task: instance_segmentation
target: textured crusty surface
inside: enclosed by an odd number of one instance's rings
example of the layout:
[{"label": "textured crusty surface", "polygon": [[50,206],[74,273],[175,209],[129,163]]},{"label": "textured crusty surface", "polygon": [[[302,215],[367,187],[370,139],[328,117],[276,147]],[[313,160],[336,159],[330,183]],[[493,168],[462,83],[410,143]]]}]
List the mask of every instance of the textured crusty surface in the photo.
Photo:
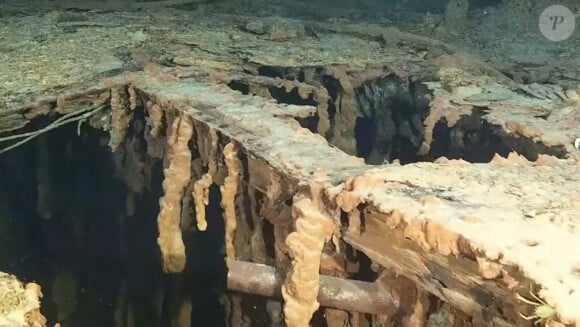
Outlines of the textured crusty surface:
[{"label": "textured crusty surface", "polygon": [[[533,164],[513,154],[509,159],[497,158],[490,164],[471,164],[461,161],[443,161],[439,163],[425,163],[371,170],[353,181],[354,187],[347,195],[372,205],[380,212],[390,215],[388,224],[395,228],[405,223],[404,234],[426,250],[449,255],[465,254],[465,240],[470,241],[469,251],[474,251],[490,262],[496,262],[509,266],[518,266],[530,278],[542,286],[539,295],[556,308],[564,320],[570,322],[579,321],[580,289],[579,266],[580,258],[576,252],[570,250],[580,246],[580,232],[578,228],[580,220],[580,169],[577,162],[569,162],[549,158],[546,163]],[[486,271],[487,267],[482,266],[480,272],[488,278],[497,278],[501,271]]]},{"label": "textured crusty surface", "polygon": [[40,290],[40,286],[34,283],[24,284],[17,279],[16,276],[0,272],[0,326],[13,327],[41,327],[46,326],[46,320],[40,312],[40,299],[42,295]]},{"label": "textured crusty surface", "polygon": [[[381,168],[366,167],[361,161],[327,145],[324,139],[301,128],[292,120],[273,119],[278,110],[295,110],[296,106],[277,105],[257,97],[238,95],[222,87],[182,81],[183,82],[152,85],[136,85],[147,93],[156,95],[155,100],[170,106],[181,105],[197,119],[213,124],[226,123],[218,128],[237,140],[256,156],[278,170],[302,181],[309,180],[313,174],[322,171],[327,173],[329,183],[344,180],[349,176],[361,175],[349,193],[354,200],[369,204],[386,214],[400,210],[399,218],[411,225],[414,220],[437,223],[439,228],[412,231],[412,227],[405,232],[418,235],[408,237],[426,250],[448,255],[461,255],[458,244],[460,236],[471,242],[473,251],[480,252],[483,259],[509,266],[519,266],[524,274],[543,288],[540,295],[557,308],[563,320],[574,321],[580,318],[576,309],[580,304],[580,279],[578,275],[580,257],[570,249],[580,245],[580,236],[578,232],[580,201],[580,167],[574,153],[566,160],[542,155],[536,163],[531,163],[524,158],[512,154],[507,160],[497,157],[489,164],[472,164],[465,162],[440,160],[436,163],[421,163],[402,166],[392,165]],[[340,185],[329,189],[333,193],[344,186]]]},{"label": "textured crusty surface", "polygon": [[161,251],[164,271],[170,273],[182,272],[185,268],[186,262],[186,252],[182,237],[180,226],[181,208],[180,204],[191,177],[191,163],[192,157],[188,147],[189,142],[192,136],[192,122],[188,116],[176,118],[172,124],[171,133],[168,139],[168,151],[167,158],[168,164],[164,171],[163,190],[164,194],[160,201],[160,211],[157,219],[158,223],[159,236],[157,241]]},{"label": "textured crusty surface", "polygon": [[515,85],[508,87],[494,79],[483,76],[475,76],[455,67],[442,68],[438,73],[442,82],[427,83],[432,90],[435,98],[432,104],[431,116],[446,117],[450,126],[463,115],[469,114],[476,108],[483,109],[485,113],[481,118],[491,124],[497,126],[507,134],[528,139],[547,147],[554,147],[554,154],[568,152],[578,153],[572,147],[576,138],[580,137],[580,127],[577,123],[580,119],[580,86],[566,89],[557,85],[543,85],[539,84]]},{"label": "textured crusty surface", "polygon": [[[496,277],[503,267],[519,267],[525,275],[543,288],[539,294],[559,311],[561,319],[569,322],[577,319],[575,308],[579,306],[576,290],[578,281],[575,252],[565,251],[578,242],[576,231],[578,223],[578,194],[575,189],[578,184],[577,150],[570,146],[566,149],[568,160],[558,160],[549,156],[540,156],[538,163],[532,164],[519,157],[511,157],[506,161],[495,159],[491,164],[445,163],[426,163],[401,166],[392,165],[381,168],[368,167],[359,159],[346,154],[335,147],[330,147],[325,139],[302,128],[289,116],[313,113],[315,108],[291,105],[281,105],[257,96],[245,96],[231,90],[224,85],[213,85],[188,79],[163,82],[135,75],[135,79],[119,80],[120,83],[129,83],[164,109],[177,109],[204,123],[237,141],[249,155],[268,164],[278,172],[296,181],[306,182],[324,172],[330,193],[350,192],[351,200],[370,204],[385,214],[392,214],[393,210],[402,210],[394,227],[404,221],[411,226],[406,231],[408,238],[427,251],[439,253],[444,256],[462,254],[457,244],[460,236],[469,242],[484,266],[480,273],[487,279]],[[350,176],[361,176],[358,183],[345,182]],[[567,108],[567,102],[561,101],[552,110]],[[519,113],[516,117],[532,120],[529,116]],[[500,271],[490,272],[486,264]],[[435,228],[424,228],[430,221]]]},{"label": "textured crusty surface", "polygon": [[[106,76],[117,75],[123,71],[139,69],[146,62],[158,62],[173,65],[210,67],[228,70],[238,70],[246,63],[279,66],[308,66],[315,65],[348,64],[353,67],[364,67],[369,63],[378,63],[394,61],[393,57],[404,53],[394,49],[384,50],[379,42],[371,42],[357,37],[327,33],[317,38],[310,36],[290,39],[291,43],[273,41],[264,36],[246,32],[241,27],[252,18],[215,15],[211,17],[199,12],[183,12],[170,10],[153,14],[144,12],[108,13],[90,13],[46,12],[24,17],[0,17],[0,72],[0,111],[20,103],[29,101],[31,97],[53,93],[64,89],[87,86]],[[304,28],[300,23],[291,20],[288,24]]]},{"label": "textured crusty surface", "polygon": [[[381,28],[377,35],[370,35],[363,24],[344,31],[337,27],[308,30],[303,22],[280,19],[281,25],[263,34],[256,25],[248,26],[249,22],[272,25],[271,21],[240,16],[213,16],[202,12],[188,13],[168,10],[165,14],[137,13],[51,12],[16,18],[0,17],[0,131],[8,116],[22,120],[20,108],[38,96],[55,96],[66,91],[96,84],[103,77],[113,76],[127,70],[139,70],[148,63],[186,67],[229,75],[248,70],[257,71],[264,65],[292,67],[344,65],[346,71],[360,71],[378,67],[417,76],[429,75],[441,67],[458,66],[458,70],[443,74],[443,81],[430,84],[435,94],[430,117],[451,119],[470,114],[473,109],[486,109],[481,119],[520,139],[528,138],[546,147],[557,146],[559,156],[569,158],[562,160],[540,156],[539,163],[531,164],[518,157],[477,165],[458,162],[425,163],[374,168],[328,144],[324,138],[301,128],[291,116],[313,115],[317,108],[303,106],[283,105],[255,96],[243,96],[222,85],[211,85],[190,79],[178,79],[180,69],[174,69],[174,82],[157,82],[154,77],[119,79],[121,83],[132,84],[166,109],[173,108],[188,114],[240,143],[243,151],[293,180],[305,182],[325,171],[328,191],[346,200],[371,204],[396,227],[404,225],[407,238],[425,251],[445,255],[464,254],[457,240],[467,240],[472,251],[477,252],[482,276],[493,279],[503,267],[516,266],[543,289],[539,294],[558,310],[561,319],[567,322],[579,320],[579,256],[572,249],[578,248],[578,150],[572,145],[580,135],[578,87],[561,88],[534,84],[523,86],[512,83],[508,86],[475,74],[489,71],[460,56],[442,56],[441,60],[432,60],[428,45],[413,47],[384,46],[383,42],[391,40]],[[525,150],[536,153],[540,146]],[[353,175],[361,178],[347,181]],[[54,97],[46,100],[54,105]],[[425,146],[432,145],[426,138]]]},{"label": "textured crusty surface", "polygon": [[244,96],[221,85],[213,85],[191,81],[183,81],[158,84],[136,84],[136,86],[148,94],[153,95],[155,100],[170,107],[179,107],[188,112],[195,118],[205,122],[212,128],[218,129],[243,145],[252,155],[261,159],[280,172],[292,172],[292,178],[305,181],[315,172],[341,164],[335,172],[328,169],[330,175],[335,175],[337,180],[351,172],[356,173],[365,169],[363,160],[348,155],[334,147],[329,147],[327,142],[321,135],[315,135],[303,128],[292,118],[280,119],[275,116],[304,112],[304,107],[293,105],[280,105],[257,96]]},{"label": "textured crusty surface", "polygon": [[[460,37],[434,28],[441,17],[434,15],[433,8],[408,9],[386,4],[380,1],[342,1],[340,5],[323,0],[310,2],[261,0],[229,1],[175,0],[147,1],[3,0],[0,19],[0,111],[35,96],[90,84],[104,76],[117,75],[120,71],[138,69],[146,60],[168,65],[203,66],[231,69],[250,63],[285,67],[344,64],[352,68],[363,68],[369,64],[392,66],[405,57],[404,67],[411,67],[429,59],[431,50],[423,44],[413,51],[405,52],[381,38],[385,26],[395,26],[441,40],[447,44],[456,43],[459,50],[472,52],[485,58],[496,66],[534,81],[577,85],[580,78],[580,67],[576,50],[580,43],[578,33],[564,43],[549,42],[538,33],[536,25],[531,32],[518,30],[531,18],[518,16],[503,8],[477,9]],[[167,7],[162,3],[199,3],[209,3],[180,10]],[[132,11],[131,3],[145,7],[151,4],[150,10]],[[570,10],[578,10],[577,4],[569,0]],[[503,26],[507,26],[513,33],[504,33]],[[293,18],[270,17],[287,15]],[[109,11],[115,9],[126,10],[122,12]],[[260,9],[256,18],[256,8]]]}]

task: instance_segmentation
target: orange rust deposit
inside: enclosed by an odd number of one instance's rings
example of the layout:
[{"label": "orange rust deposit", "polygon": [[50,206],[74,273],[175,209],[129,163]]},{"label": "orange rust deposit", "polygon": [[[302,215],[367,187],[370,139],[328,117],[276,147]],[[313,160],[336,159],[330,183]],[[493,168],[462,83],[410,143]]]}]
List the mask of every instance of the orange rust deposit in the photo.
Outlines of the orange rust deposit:
[{"label": "orange rust deposit", "polygon": [[186,116],[182,116],[174,119],[168,140],[168,166],[164,170],[164,179],[163,184],[164,194],[160,201],[160,212],[157,219],[158,223],[159,235],[158,242],[163,258],[163,267],[166,272],[181,272],[185,267],[186,255],[179,223],[180,217],[181,199],[185,189],[190,179],[191,155],[187,147],[192,135],[192,123],[190,118]]},{"label": "orange rust deposit", "polygon": [[213,182],[211,173],[206,173],[199,180],[195,182],[194,187],[193,193],[192,195],[195,203],[197,227],[200,231],[205,231],[207,227],[206,214],[205,210],[205,206],[209,204],[209,187]]},{"label": "orange rust deposit", "polygon": [[327,218],[325,214],[321,213],[311,199],[303,198],[296,198],[293,207],[293,217],[296,231],[292,232],[286,239],[286,243],[289,248],[292,259],[292,264],[282,289],[282,295],[285,302],[284,311],[286,326],[295,327],[307,326],[314,313],[319,307],[317,296],[319,288],[319,271],[322,249],[328,235],[324,227],[324,222]]},{"label": "orange rust deposit", "polygon": [[223,185],[221,186],[222,200],[221,205],[224,211],[225,229],[225,237],[226,259],[231,260],[235,260],[235,250],[234,241],[236,226],[236,217],[235,198],[239,190],[239,185],[241,166],[235,144],[229,142],[224,149],[224,153],[225,163],[227,167],[228,173]]}]

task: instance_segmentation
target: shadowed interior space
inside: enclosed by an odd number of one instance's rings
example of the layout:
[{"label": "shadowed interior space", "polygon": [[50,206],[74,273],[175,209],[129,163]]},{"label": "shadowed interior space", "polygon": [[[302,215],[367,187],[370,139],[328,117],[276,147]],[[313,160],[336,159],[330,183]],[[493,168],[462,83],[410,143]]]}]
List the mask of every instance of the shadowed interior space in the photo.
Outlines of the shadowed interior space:
[{"label": "shadowed interior space", "polygon": [[[219,189],[212,188],[208,207],[208,229],[203,233],[190,229],[183,234],[189,254],[186,269],[182,274],[164,274],[161,268],[159,248],[157,244],[157,215],[159,211],[159,199],[162,195],[163,161],[148,156],[142,134],[143,122],[136,118],[129,126],[125,142],[113,153],[107,145],[109,141],[108,134],[87,126],[81,127],[79,137],[75,123],[58,128],[0,156],[0,238],[3,245],[0,251],[0,270],[17,275],[25,281],[40,283],[43,292],[42,309],[51,326],[58,322],[63,326],[171,326],[177,319],[194,320],[206,326],[220,326],[224,324],[224,313],[220,299],[225,289],[225,269],[222,252],[223,236],[223,220],[219,203]],[[26,128],[34,129],[47,122],[46,118]]]}]

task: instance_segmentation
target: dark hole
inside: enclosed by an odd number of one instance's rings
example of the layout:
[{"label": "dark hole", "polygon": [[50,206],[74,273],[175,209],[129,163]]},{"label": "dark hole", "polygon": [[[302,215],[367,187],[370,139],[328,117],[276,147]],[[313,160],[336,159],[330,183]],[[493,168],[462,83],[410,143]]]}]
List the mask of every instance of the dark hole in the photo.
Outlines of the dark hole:
[{"label": "dark hole", "polygon": [[355,125],[355,137],[357,141],[357,156],[361,157],[366,158],[370,156],[373,149],[373,144],[374,136],[376,128],[373,120],[365,118],[357,118]]},{"label": "dark hole", "polygon": [[[226,317],[218,297],[225,291],[225,264],[223,258],[223,222],[217,186],[210,189],[210,203],[207,208],[208,231],[185,234],[184,239],[190,251],[184,274],[168,275],[162,272],[157,236],[157,217],[159,210],[159,199],[162,195],[163,161],[148,157],[145,135],[142,107],[136,111],[136,117],[127,130],[126,142],[113,154],[107,145],[109,136],[84,124],[79,138],[76,124],[66,125],[7,153],[0,155],[0,169],[2,181],[0,185],[0,270],[14,274],[24,281],[35,281],[41,285],[44,296],[42,300],[43,313],[53,326],[57,321],[64,327],[75,326],[114,326],[117,311],[122,322],[133,318],[135,325],[144,327],[166,325],[173,315],[171,304],[186,298],[191,299],[193,320],[207,326],[222,326]],[[140,193],[133,193],[132,215],[128,216],[128,189],[121,167],[132,167],[135,176],[148,174],[136,183],[143,183]],[[48,123],[44,119],[33,123],[36,129]],[[135,166],[125,166],[133,161],[140,162]],[[142,170],[141,164],[148,166],[151,170]]]},{"label": "dark hole", "polygon": [[258,69],[258,74],[264,76],[275,78],[281,78],[291,80],[297,80],[301,82],[304,82],[305,77],[303,69],[299,67],[293,67],[271,66],[260,66]]},{"label": "dark hole", "polygon": [[344,228],[348,228],[349,224],[349,222],[348,213],[342,210],[341,211],[340,219],[341,223],[341,226]]},{"label": "dark hole", "polygon": [[[423,145],[425,133],[424,122],[430,111],[431,92],[423,82],[412,78],[404,79],[394,74],[366,81],[354,90],[357,113],[353,134],[356,144],[356,155],[365,159],[366,164],[380,165],[398,160],[402,164],[424,161],[432,161],[443,156],[452,159],[462,159],[469,162],[480,163],[488,162],[497,154],[505,157],[511,152],[515,152],[534,162],[541,153],[561,158],[567,158],[567,152],[563,146],[547,146],[528,138],[507,135],[500,126],[490,124],[483,118],[487,113],[485,108],[475,107],[471,113],[463,116],[450,127],[445,118],[435,124],[427,151],[419,152]],[[333,144],[336,137],[335,124],[337,117],[337,105],[340,100],[340,83],[336,78],[324,74],[324,69],[317,67],[308,82],[326,87],[330,97],[328,107],[330,128],[324,137]],[[264,66],[259,69],[259,74],[292,80],[302,78],[306,68]],[[302,105],[316,105],[312,99],[301,99],[295,91],[287,92],[282,89],[270,89],[272,97],[283,103]],[[316,116],[298,120],[302,126],[316,133],[319,117]],[[342,131],[340,137],[348,137]],[[347,116],[340,119],[352,119]],[[434,80],[432,75],[428,80]],[[547,117],[537,117],[542,120]]]},{"label": "dark hole", "polygon": [[445,118],[434,125],[429,151],[423,155],[418,153],[424,138],[424,121],[430,112],[429,103],[431,96],[423,83],[404,80],[393,74],[386,77],[368,81],[355,90],[358,112],[354,133],[357,146],[357,155],[365,159],[366,164],[379,165],[397,160],[404,164],[422,161],[431,161],[443,156],[452,159],[461,159],[479,164],[488,162],[497,154],[504,157],[514,151],[532,161],[537,160],[539,154],[546,154],[562,158],[568,156],[563,146],[548,146],[525,137],[516,137],[506,134],[501,127],[488,123],[484,118],[488,109],[475,107],[470,114],[464,115],[450,127]]},{"label": "dark hole", "polygon": [[450,159],[461,159],[475,163],[485,163],[490,161],[496,154],[505,157],[511,152],[515,152],[525,157],[529,160],[534,161],[538,159],[539,154],[546,154],[562,158],[566,157],[565,149],[560,146],[548,146],[525,137],[516,137],[508,135],[499,126],[491,125],[482,118],[487,112],[485,108],[474,108],[471,114],[462,116],[450,129],[446,120],[444,119],[437,123],[434,130],[429,157],[433,159],[444,156]]},{"label": "dark hole", "polygon": [[318,104],[314,101],[312,93],[308,98],[304,99],[299,96],[297,87],[293,89],[289,92],[285,92],[287,91],[283,88],[277,88],[271,87],[269,89],[270,93],[275,100],[279,103],[298,105],[316,106]]},{"label": "dark hole", "polygon": [[240,92],[245,95],[249,94],[249,88],[248,84],[244,83],[240,81],[232,80],[234,81],[231,81],[227,84],[229,88]]},{"label": "dark hole", "polygon": [[187,278],[190,283],[190,293],[192,304],[192,311],[191,316],[192,322],[205,326],[225,326],[225,312],[219,298],[226,291],[226,270],[224,258],[224,222],[221,205],[221,197],[219,186],[212,184],[209,190],[209,202],[206,208],[207,230],[190,233],[187,237],[188,246],[187,261],[187,269],[189,273]]},{"label": "dark hole", "polygon": [[266,246],[266,252],[269,258],[275,259],[276,257],[275,246],[274,225],[267,220],[265,218],[262,222],[262,232],[264,240],[264,242]]},{"label": "dark hole", "polygon": [[[297,88],[293,89],[288,93],[284,88],[269,88],[270,93],[275,100],[279,103],[308,106],[312,106],[316,107],[317,105],[316,100],[315,102],[311,93],[308,98],[304,99],[300,97],[299,93]],[[313,116],[305,118],[296,118],[302,127],[309,129],[313,133],[317,133],[317,127],[319,119],[317,115],[313,115]]]},{"label": "dark hole", "polygon": [[378,277],[376,272],[374,272],[371,266],[372,262],[370,258],[362,252],[358,251],[357,250],[356,254],[360,267],[357,273],[353,275],[353,279],[370,282],[374,282]]},{"label": "dark hole", "polygon": [[276,77],[283,78],[284,78],[284,70],[282,67],[266,66],[260,66],[258,69],[258,74],[262,76],[266,76],[276,78]]},{"label": "dark hole", "polygon": [[325,308],[321,307],[320,309],[315,312],[310,323],[312,326],[323,327],[328,327],[327,319],[325,315]]},{"label": "dark hole", "polygon": [[[28,281],[37,281],[43,288],[43,312],[53,325],[59,314],[62,326],[98,326],[114,324],[113,315],[116,307],[123,267],[123,246],[128,246],[122,239],[124,224],[119,216],[123,213],[126,194],[126,186],[115,177],[115,167],[111,151],[99,144],[105,134],[85,128],[81,137],[76,136],[76,126],[71,124],[48,133],[33,141],[0,156],[0,168],[2,176],[0,204],[3,208],[0,217],[1,230],[5,237],[12,239],[14,248],[1,246],[0,270],[15,274]],[[77,304],[67,299],[55,300],[55,294],[76,299]],[[143,234],[149,230],[145,224]]]},{"label": "dark hole", "polygon": [[368,164],[378,165],[398,159],[402,164],[418,161],[417,154],[423,135],[423,121],[428,112],[429,95],[425,87],[420,84],[403,80],[396,75],[392,74],[386,77],[366,82],[355,90],[358,113],[355,130],[355,136],[357,143],[357,151],[359,156],[363,157]]},{"label": "dark hole", "polygon": [[366,221],[367,205],[365,204],[360,204],[357,206],[357,210],[359,210],[360,214],[360,226],[361,232],[365,230],[366,226]]},{"label": "dark hole", "polygon": [[328,139],[334,134],[335,124],[336,108],[336,104],[338,93],[340,89],[340,85],[338,80],[332,76],[324,75],[322,80],[322,84],[323,84],[329,94],[330,98],[328,102],[328,115],[330,123],[329,129],[327,135],[323,135]]}]

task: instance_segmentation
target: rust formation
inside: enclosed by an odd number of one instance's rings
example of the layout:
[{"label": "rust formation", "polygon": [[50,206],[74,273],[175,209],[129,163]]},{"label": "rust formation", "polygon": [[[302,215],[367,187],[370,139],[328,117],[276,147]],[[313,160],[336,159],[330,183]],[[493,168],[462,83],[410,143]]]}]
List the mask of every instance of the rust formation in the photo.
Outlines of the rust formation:
[{"label": "rust formation", "polygon": [[[338,317],[333,310],[361,311],[392,319],[407,314],[403,321],[427,321],[429,310],[422,301],[393,304],[410,293],[435,295],[458,310],[472,319],[488,320],[503,326],[519,324],[518,313],[525,305],[515,296],[541,280],[545,288],[541,293],[572,319],[575,311],[568,311],[566,299],[558,302],[558,289],[534,262],[542,259],[527,251],[527,247],[549,246],[556,247],[576,241],[556,225],[567,221],[574,210],[573,193],[564,195],[568,202],[560,202],[557,221],[527,223],[524,215],[555,215],[555,211],[538,211],[533,201],[538,195],[522,193],[516,199],[529,198],[527,212],[518,220],[507,190],[489,188],[486,183],[499,174],[515,183],[537,183],[539,188],[550,188],[539,180],[525,179],[540,171],[551,179],[564,174],[574,179],[577,166],[571,152],[565,159],[539,153],[533,163],[521,155],[510,153],[506,158],[496,155],[489,164],[476,166],[465,161],[442,158],[433,163],[420,163],[402,166],[396,163],[385,167],[366,166],[362,160],[328,145],[326,140],[304,128],[292,117],[308,117],[317,112],[315,108],[273,103],[257,97],[241,95],[222,86],[191,80],[142,82],[137,75],[130,80],[142,102],[163,112],[168,125],[161,127],[151,119],[146,135],[157,129],[167,135],[161,211],[158,218],[159,243],[166,272],[183,272],[186,259],[182,240],[183,214],[188,212],[193,225],[202,233],[206,233],[210,186],[215,183],[220,186],[225,230],[225,258],[229,263],[229,285],[234,290],[283,299],[283,313],[287,325],[305,326],[322,304],[330,317]],[[392,271],[403,276],[416,288],[400,290],[376,274],[377,282],[386,286],[385,294],[362,283],[359,295],[345,298],[331,290],[349,286],[348,278],[363,263],[350,260],[349,250],[369,257],[376,272]],[[509,224],[516,224],[524,242],[516,246],[490,239],[484,228],[496,231],[509,223],[499,216],[494,220],[490,218],[497,209],[477,203],[479,196],[471,191],[480,189],[486,195],[486,201],[513,217]],[[268,242],[263,230],[251,230],[266,223],[273,225],[274,253],[264,250]],[[553,241],[542,239],[534,228],[548,229],[560,237]],[[386,304],[364,305],[373,296],[383,297],[393,291]],[[251,212],[253,223],[249,226],[244,206],[247,202],[257,206]],[[196,143],[197,162],[187,143],[192,140]],[[239,260],[244,259],[274,266],[254,266]],[[264,284],[258,286],[255,282],[257,277],[264,278]],[[436,97],[430,104],[436,106],[443,100]],[[183,203],[191,203],[194,211],[184,207]],[[458,186],[470,182],[470,190]],[[528,275],[526,268],[539,274]],[[511,228],[504,233],[513,233],[517,230]],[[562,154],[569,148],[562,144]],[[433,107],[432,116],[440,108]],[[291,201],[291,206],[279,200]],[[446,280],[444,288],[439,280]]]},{"label": "rust formation", "polygon": [[0,325],[4,326],[33,327],[46,325],[46,318],[40,313],[40,302],[42,295],[39,285],[34,283],[25,284],[18,280],[15,276],[3,273],[0,273]]},{"label": "rust formation", "polygon": [[[100,233],[88,233],[98,220],[71,204],[63,213],[51,204],[51,189],[59,187],[53,170],[54,155],[72,160],[83,148],[65,139],[58,154],[47,153],[48,131],[75,122],[74,133],[99,135],[93,141],[106,147],[120,191],[102,199],[116,200],[115,215],[102,215],[108,224],[119,226],[119,248],[99,249],[87,256],[87,263],[113,253],[121,275],[109,297],[113,324],[120,327],[147,326],[148,321],[163,321],[179,327],[196,326],[195,315],[204,309],[196,299],[222,265],[228,269],[223,281],[229,290],[206,290],[225,310],[222,318],[230,326],[402,326],[527,326],[538,321],[550,326],[580,325],[580,263],[570,249],[580,248],[578,225],[580,168],[576,141],[580,135],[580,87],[519,83],[482,60],[469,56],[442,42],[389,27],[323,24],[309,26],[324,40],[340,35],[354,43],[363,41],[382,53],[364,60],[345,50],[346,62],[327,63],[274,60],[259,52],[251,60],[214,51],[198,51],[215,32],[200,35],[198,44],[184,37],[165,45],[173,64],[164,66],[155,50],[143,47],[132,53],[141,69],[74,85],[64,92],[50,90],[32,100],[13,96],[0,111],[0,143],[7,154],[29,143],[34,151],[17,152],[21,159],[32,152],[37,196],[35,213],[47,221],[73,227],[69,237],[79,244],[99,241]],[[47,239],[48,255],[55,257],[53,292],[61,288],[79,294],[73,271],[83,271],[84,280],[98,280],[98,272],[73,265],[56,239]],[[266,22],[259,44],[275,47],[303,33]],[[53,295],[58,318],[70,324],[83,309]],[[463,24],[467,8],[461,10],[443,24]],[[243,21],[243,37],[257,27]],[[76,172],[84,182],[89,170]],[[310,54],[321,51],[302,44]],[[2,167],[14,168],[15,163],[8,160]],[[217,261],[205,260],[210,252]],[[69,217],[63,223],[56,216]]]}]

